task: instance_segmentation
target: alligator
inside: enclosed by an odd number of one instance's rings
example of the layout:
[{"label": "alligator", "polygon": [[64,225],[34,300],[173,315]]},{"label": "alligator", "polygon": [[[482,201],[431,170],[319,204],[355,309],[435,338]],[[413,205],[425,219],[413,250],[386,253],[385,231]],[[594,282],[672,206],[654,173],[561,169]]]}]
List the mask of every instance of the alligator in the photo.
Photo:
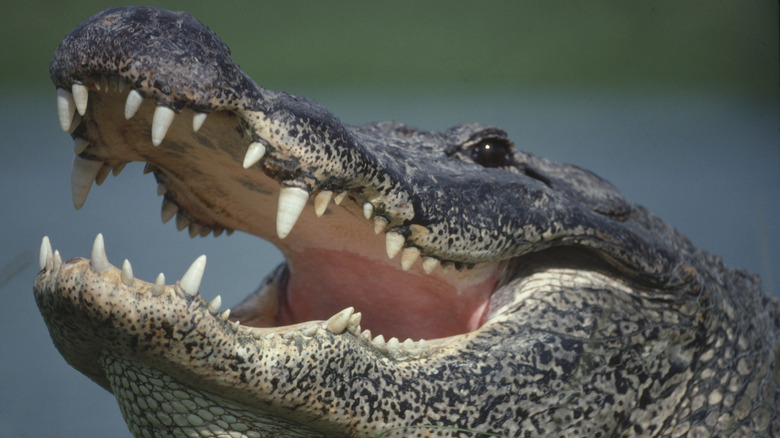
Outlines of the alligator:
[{"label": "alligator", "polygon": [[517,150],[505,131],[493,126],[463,123],[444,132],[428,132],[391,121],[350,127],[313,100],[259,87],[231,60],[229,48],[209,29],[187,13],[136,7],[108,9],[79,25],[59,45],[50,64],[61,127],[75,139],[71,184],[75,208],[82,207],[91,188],[132,161],[145,162],[163,197],[161,218],[196,237],[238,230],[264,238],[279,247],[286,260],[239,304],[223,312],[220,295],[207,302],[199,291],[207,257],[199,256],[178,282],[169,285],[161,273],[153,283],[134,278],[129,260],[116,268],[106,258],[103,235],[97,234],[90,258],[63,259],[45,236],[33,293],[55,345],[70,365],[115,395],[131,433],[137,437],[168,437],[613,436],[780,436],[780,312],[776,300],[762,293],[758,277],[727,267],[639,205],[631,204],[610,183],[586,170]]}]

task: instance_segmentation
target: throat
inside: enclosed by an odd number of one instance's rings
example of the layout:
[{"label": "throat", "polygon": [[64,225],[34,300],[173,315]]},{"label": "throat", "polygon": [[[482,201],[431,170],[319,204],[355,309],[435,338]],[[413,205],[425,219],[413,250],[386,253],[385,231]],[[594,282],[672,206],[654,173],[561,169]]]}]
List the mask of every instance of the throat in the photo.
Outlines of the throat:
[{"label": "throat", "polygon": [[286,285],[280,291],[277,321],[281,326],[305,321],[326,319],[349,306],[362,313],[362,327],[377,335],[382,334],[385,338],[396,337],[402,341],[407,338],[414,340],[438,338],[470,332],[477,329],[485,320],[491,296],[499,280],[500,270],[497,266],[484,266],[462,272],[443,272],[440,267],[427,275],[418,264],[408,271],[403,271],[398,260],[376,259],[342,250],[309,248],[288,255],[288,273]]}]

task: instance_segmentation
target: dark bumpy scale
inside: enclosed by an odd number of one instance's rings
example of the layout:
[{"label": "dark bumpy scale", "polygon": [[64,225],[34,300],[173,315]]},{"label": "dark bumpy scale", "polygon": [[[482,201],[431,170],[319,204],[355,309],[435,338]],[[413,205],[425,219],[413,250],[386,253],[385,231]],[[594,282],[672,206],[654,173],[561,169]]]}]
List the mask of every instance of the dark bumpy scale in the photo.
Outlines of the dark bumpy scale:
[{"label": "dark bumpy scale", "polygon": [[[146,161],[165,191],[163,215],[194,235],[240,228],[271,240],[292,257],[319,241],[306,211],[288,237],[302,207],[326,211],[323,225],[371,217],[364,229],[386,235],[389,256],[401,252],[405,269],[378,267],[376,272],[395,271],[407,290],[414,281],[487,278],[495,280],[480,324],[452,337],[422,341],[379,338],[360,329],[360,316],[348,308],[325,321],[295,321],[299,325],[250,324],[246,307],[238,307],[241,324],[199,297],[199,275],[187,273],[177,285],[149,284],[107,264],[99,237],[92,259],[62,260],[45,239],[34,294],[56,346],[72,365],[114,394],[134,436],[477,436],[481,433],[505,436],[770,436],[780,434],[779,347],[780,313],[776,302],[761,292],[758,278],[726,267],[641,207],[629,203],[611,184],[585,170],[520,151],[500,128],[475,124],[460,125],[440,134],[390,122],[355,127],[347,125],[314,101],[257,86],[231,59],[228,47],[191,15],[150,8],[115,8],[90,18],[66,37],[55,52],[49,73],[60,92],[60,117],[78,144],[73,173],[99,179],[131,160]],[[283,295],[300,271],[283,264],[247,302]],[[343,247],[374,264],[374,252],[352,249],[350,240]],[[278,198],[277,236],[264,225],[273,219]],[[176,114],[170,129],[165,123],[169,108]],[[87,193],[74,182],[74,199]],[[136,94],[145,100],[133,112]],[[394,315],[413,310],[386,308]],[[419,256],[428,276],[415,266]]]}]

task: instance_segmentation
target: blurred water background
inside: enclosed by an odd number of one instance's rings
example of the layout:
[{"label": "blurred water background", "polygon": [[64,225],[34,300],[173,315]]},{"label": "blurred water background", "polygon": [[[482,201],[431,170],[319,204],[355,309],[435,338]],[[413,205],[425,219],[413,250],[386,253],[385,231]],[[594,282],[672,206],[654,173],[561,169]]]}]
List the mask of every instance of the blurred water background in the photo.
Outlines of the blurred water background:
[{"label": "blurred water background", "polygon": [[[692,239],[695,245],[722,256],[726,264],[761,275],[766,293],[780,295],[780,109],[778,101],[778,5],[777,1],[681,2],[668,0],[644,3],[616,1],[578,2],[432,2],[157,2],[162,8],[187,10],[210,27],[232,48],[234,58],[255,81],[269,89],[284,90],[314,98],[350,124],[390,119],[426,129],[442,130],[457,123],[475,121],[504,127],[518,147],[556,160],[578,164],[608,179],[631,200],[644,205]],[[113,4],[95,1],[28,1],[5,6],[0,21],[0,202],[0,334],[0,437],[84,437],[129,436],[113,397],[66,364],[52,344],[33,300],[32,288],[41,236],[48,235],[64,257],[88,256],[95,233],[104,232],[109,260],[115,265],[130,258],[137,277],[151,282],[160,270],[173,283],[197,255],[208,253],[208,266],[201,290],[206,299],[221,293],[228,307],[241,299],[281,260],[278,251],[256,238],[237,233],[230,237],[193,239],[160,222],[154,179],[138,163],[93,189],[83,209],[75,212],[70,201],[69,176],[73,142],[57,126],[54,89],[48,78],[48,62],[59,41],[83,19]]]}]

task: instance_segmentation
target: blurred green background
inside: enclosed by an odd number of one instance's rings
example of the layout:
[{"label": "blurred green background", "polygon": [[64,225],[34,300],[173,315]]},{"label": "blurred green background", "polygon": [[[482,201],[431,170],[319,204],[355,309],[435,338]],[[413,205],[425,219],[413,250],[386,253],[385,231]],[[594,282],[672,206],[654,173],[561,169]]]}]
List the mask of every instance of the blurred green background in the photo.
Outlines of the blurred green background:
[{"label": "blurred green background", "polygon": [[[777,0],[629,2],[616,0],[592,2],[500,1],[332,1],[232,1],[220,2],[162,1],[155,4],[168,9],[187,10],[210,27],[232,48],[235,59],[252,78],[268,88],[301,92],[324,87],[407,87],[450,90],[479,87],[539,89],[584,88],[684,88],[751,98],[778,98],[778,4]],[[8,2],[0,19],[3,67],[0,71],[0,89],[51,87],[46,74],[50,57],[59,42],[74,26],[98,11],[120,3],[101,1],[51,1]]]}]

